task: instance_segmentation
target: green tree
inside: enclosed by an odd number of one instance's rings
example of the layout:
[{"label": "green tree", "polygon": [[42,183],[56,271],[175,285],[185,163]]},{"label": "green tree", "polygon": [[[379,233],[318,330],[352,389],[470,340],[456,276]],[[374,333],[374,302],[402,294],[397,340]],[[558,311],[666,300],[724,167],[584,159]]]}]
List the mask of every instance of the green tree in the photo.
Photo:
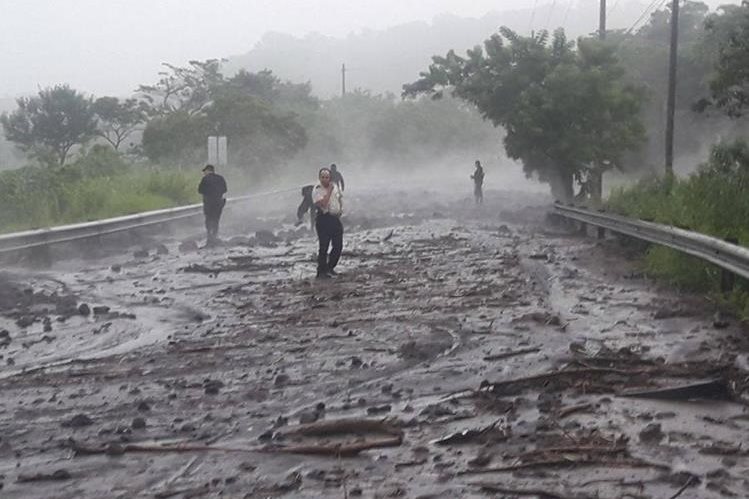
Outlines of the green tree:
[{"label": "green tree", "polygon": [[463,58],[451,51],[444,57],[433,57],[433,63],[418,81],[404,86],[404,97],[427,93],[438,98],[446,91],[475,105],[484,117],[505,130],[504,146],[509,157],[522,161],[526,175],[537,175],[539,179],[551,185],[553,196],[567,201],[573,197],[575,180],[582,185],[592,175],[612,167],[621,167],[622,154],[637,147],[644,139],[644,130],[639,116],[643,95],[637,87],[622,82],[623,71],[616,58],[612,47],[589,39],[580,39],[576,45],[568,41],[562,29],[550,36],[544,31],[529,37],[522,36],[504,27],[484,43],[484,48],[477,46]]},{"label": "green tree", "polygon": [[0,119],[7,139],[15,144],[30,155],[48,164],[64,165],[72,147],[79,145],[84,145],[96,135],[96,122],[91,99],[64,84],[53,87],[40,90],[37,96],[17,99],[18,108],[11,113],[4,113]]},{"label": "green tree", "polygon": [[707,38],[712,41],[715,47],[716,65],[710,84],[712,102],[730,116],[735,117],[741,116],[749,103],[749,2],[744,1],[741,6],[723,6],[720,12],[709,17],[706,23]]},{"label": "green tree", "polygon": [[201,112],[210,102],[213,89],[224,82],[224,78],[220,71],[222,61],[218,59],[210,59],[205,61],[191,60],[186,67],[180,67],[166,63],[162,65],[167,69],[159,73],[160,77],[159,81],[152,85],[141,85],[137,90],[153,115],[163,115],[171,112],[182,111],[192,115]]},{"label": "green tree", "polygon": [[175,111],[165,115],[152,118],[144,129],[141,146],[146,157],[155,162],[164,161],[173,162],[180,166],[185,166],[202,162],[206,140],[211,131],[207,121],[204,116],[191,116],[187,111]]},{"label": "green tree", "polygon": [[306,132],[291,109],[299,108],[308,112],[317,106],[317,100],[311,97],[309,85],[298,85],[281,81],[269,71],[254,73],[243,71],[228,79],[221,75],[219,61],[210,60],[204,62],[192,61],[187,69],[169,66],[170,70],[156,85],[140,87],[148,98],[148,104],[154,116],[148,123],[144,131],[142,149],[148,158],[155,161],[168,161],[183,165],[197,162],[204,158],[206,138],[210,135],[225,135],[230,145],[230,161],[256,171],[268,169],[296,154],[307,142]]},{"label": "green tree", "polygon": [[93,108],[97,118],[97,135],[105,139],[115,150],[119,150],[122,143],[140,126],[145,123],[147,116],[147,110],[145,104],[133,98],[122,101],[114,97],[102,97],[93,102]]}]

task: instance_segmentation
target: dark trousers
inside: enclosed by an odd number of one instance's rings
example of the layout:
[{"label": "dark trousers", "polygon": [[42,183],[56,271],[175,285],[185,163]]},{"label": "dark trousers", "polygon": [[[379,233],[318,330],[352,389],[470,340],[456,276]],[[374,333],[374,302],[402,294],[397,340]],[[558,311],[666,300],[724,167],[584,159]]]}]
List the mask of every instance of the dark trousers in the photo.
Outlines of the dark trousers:
[{"label": "dark trousers", "polygon": [[474,193],[475,199],[476,204],[482,204],[483,202],[483,189],[481,184],[476,184],[474,189]]},{"label": "dark trousers", "polygon": [[218,237],[219,223],[225,201],[221,200],[220,202],[208,203],[204,203],[205,226],[206,228],[208,242],[213,242],[217,241]]},{"label": "dark trousers", "polygon": [[[339,217],[329,214],[322,214],[318,213],[316,220],[316,229],[319,241],[319,247],[317,273],[321,274],[334,269],[340,259],[343,243],[343,227]],[[327,249],[332,245],[329,255]]]}]

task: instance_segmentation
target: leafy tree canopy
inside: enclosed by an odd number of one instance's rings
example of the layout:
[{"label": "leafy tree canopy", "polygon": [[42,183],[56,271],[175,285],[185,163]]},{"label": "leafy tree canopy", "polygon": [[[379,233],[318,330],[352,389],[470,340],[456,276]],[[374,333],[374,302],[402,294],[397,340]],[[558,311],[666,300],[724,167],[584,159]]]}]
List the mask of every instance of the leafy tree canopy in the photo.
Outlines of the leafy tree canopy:
[{"label": "leafy tree canopy", "polygon": [[744,1],[741,6],[732,6],[728,5],[721,8],[719,12],[710,16],[706,23],[706,30],[709,37],[715,40],[717,47],[717,63],[710,85],[713,103],[726,112],[729,116],[736,117],[743,115],[749,102],[749,2]]},{"label": "leafy tree canopy", "polygon": [[230,145],[230,156],[233,161],[254,169],[265,168],[291,157],[307,144],[305,127],[299,122],[297,110],[304,113],[316,110],[319,102],[311,96],[310,84],[296,84],[283,82],[267,70],[256,73],[241,71],[228,79],[220,71],[220,60],[203,61],[191,61],[188,67],[182,68],[169,65],[156,85],[139,87],[152,116],[144,131],[142,146],[145,155],[156,161],[165,160],[185,164],[199,162],[205,155],[206,138],[210,135],[225,135]]},{"label": "leafy tree canopy", "polygon": [[574,179],[581,183],[590,173],[621,165],[621,154],[638,146],[644,139],[644,129],[639,117],[643,94],[639,88],[622,82],[623,71],[616,58],[612,47],[590,39],[580,39],[576,45],[568,40],[561,29],[550,36],[546,31],[526,37],[504,28],[463,57],[451,51],[444,57],[433,57],[433,63],[418,81],[404,86],[404,97],[427,93],[438,98],[446,91],[475,105],[484,117],[506,132],[504,143],[508,155],[523,162],[525,172],[551,184],[553,194],[560,199],[571,199]]},{"label": "leafy tree canopy", "polygon": [[146,121],[148,108],[142,101],[132,98],[122,101],[114,97],[102,97],[93,102],[93,108],[97,118],[97,134],[109,143],[115,150],[119,150],[122,143],[141,125]]},{"label": "leafy tree canopy", "polygon": [[17,99],[18,108],[11,113],[2,115],[0,119],[7,139],[13,142],[24,151],[47,164],[58,165],[64,164],[72,147],[79,145],[84,145],[96,135],[96,122],[91,99],[65,85],[59,85],[54,87],[40,90],[37,96]]}]

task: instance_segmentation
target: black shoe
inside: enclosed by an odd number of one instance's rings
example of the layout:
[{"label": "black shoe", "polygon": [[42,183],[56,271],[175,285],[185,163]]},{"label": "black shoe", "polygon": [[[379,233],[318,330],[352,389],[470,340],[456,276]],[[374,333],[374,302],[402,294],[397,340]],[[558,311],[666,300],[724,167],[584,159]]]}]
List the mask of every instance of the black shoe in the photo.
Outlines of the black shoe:
[{"label": "black shoe", "polygon": [[316,276],[317,279],[331,279],[332,276],[328,273],[326,272],[318,272]]},{"label": "black shoe", "polygon": [[339,275],[340,274],[333,269],[329,269],[327,273],[331,276],[333,276],[334,277]]}]

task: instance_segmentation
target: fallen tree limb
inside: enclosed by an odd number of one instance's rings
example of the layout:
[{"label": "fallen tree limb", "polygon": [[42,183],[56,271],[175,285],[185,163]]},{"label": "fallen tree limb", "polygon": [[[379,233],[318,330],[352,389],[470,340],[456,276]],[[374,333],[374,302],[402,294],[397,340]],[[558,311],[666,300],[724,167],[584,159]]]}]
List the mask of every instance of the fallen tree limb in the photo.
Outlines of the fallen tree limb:
[{"label": "fallen tree limb", "polygon": [[536,347],[534,348],[528,348],[519,350],[500,353],[486,356],[482,359],[485,361],[493,361],[502,360],[514,357],[531,353],[536,353],[541,351],[541,349]]},{"label": "fallen tree limb", "polygon": [[601,446],[573,446],[553,447],[542,449],[538,449],[526,452],[519,456],[520,459],[539,455],[550,454],[575,454],[580,453],[603,454],[619,454],[627,451],[626,446],[618,445],[605,447]]},{"label": "fallen tree limb", "polygon": [[593,407],[593,403],[584,403],[582,404],[576,405],[564,408],[559,412],[558,419],[562,419],[574,413],[584,411],[589,409]]},{"label": "fallen tree limb", "polygon": [[571,369],[555,371],[526,377],[487,383],[482,387],[490,391],[495,391],[504,387],[521,384],[529,384],[551,380],[557,378],[572,377],[596,374],[614,374],[624,376],[634,376],[644,374],[650,374],[663,371],[660,368],[652,369],[627,370],[614,368],[606,368],[588,367],[590,368]]},{"label": "fallen tree limb", "polygon": [[169,445],[151,444],[124,444],[112,443],[101,446],[89,446],[79,443],[72,439],[68,439],[67,446],[73,450],[76,456],[87,455],[105,455],[116,456],[128,453],[150,453],[169,452],[176,453],[199,452],[207,452],[211,451],[218,452],[242,453],[251,452],[258,452],[262,448],[235,448],[205,445],[194,445],[185,443]]},{"label": "fallen tree limb", "polygon": [[17,478],[17,483],[25,483],[45,481],[61,481],[71,479],[72,475],[65,469],[61,469],[51,473],[41,473],[26,475],[28,474],[19,474]]},{"label": "fallen tree limb", "polygon": [[271,453],[281,453],[345,457],[353,457],[364,451],[377,448],[392,447],[401,445],[402,441],[402,437],[391,437],[374,440],[367,440],[350,443],[324,444],[293,445],[291,446],[272,446],[259,449],[260,452]]},{"label": "fallen tree limb", "polygon": [[544,499],[581,499],[581,496],[570,496],[556,492],[539,489],[521,489],[505,487],[499,484],[494,484],[482,482],[470,483],[470,485],[479,487],[484,491],[496,494],[505,494],[517,496],[535,496]]},{"label": "fallen tree limb", "polygon": [[344,457],[354,456],[363,451],[376,448],[400,446],[403,441],[404,435],[402,430],[382,420],[354,419],[342,419],[336,420],[315,422],[291,428],[279,433],[280,436],[328,437],[355,434],[374,434],[387,435],[383,438],[375,439],[365,439],[349,442],[305,444],[284,446],[271,446],[261,449],[262,452],[270,452],[321,455]]},{"label": "fallen tree limb", "polygon": [[627,391],[620,394],[621,397],[684,401],[699,399],[720,400],[733,400],[732,396],[726,380],[721,378],[698,382],[677,386],[665,387],[652,390],[640,391]]},{"label": "fallen tree limb", "polygon": [[330,436],[355,433],[377,433],[403,437],[403,431],[384,420],[361,419],[357,418],[351,418],[349,419],[344,419],[320,421],[289,428],[282,432],[285,435],[322,436]]},{"label": "fallen tree limb", "polygon": [[689,478],[681,488],[673,495],[668,499],[677,499],[686,489],[695,484],[699,482],[699,479],[695,476],[693,475],[689,477]]},{"label": "fallen tree limb", "polygon": [[670,467],[662,464],[649,462],[639,459],[622,459],[612,460],[586,459],[571,459],[559,458],[550,460],[531,462],[490,468],[461,470],[456,474],[463,475],[499,473],[503,473],[512,472],[525,469],[549,467],[574,466],[628,467],[641,468],[653,467],[657,469],[671,471]]}]

